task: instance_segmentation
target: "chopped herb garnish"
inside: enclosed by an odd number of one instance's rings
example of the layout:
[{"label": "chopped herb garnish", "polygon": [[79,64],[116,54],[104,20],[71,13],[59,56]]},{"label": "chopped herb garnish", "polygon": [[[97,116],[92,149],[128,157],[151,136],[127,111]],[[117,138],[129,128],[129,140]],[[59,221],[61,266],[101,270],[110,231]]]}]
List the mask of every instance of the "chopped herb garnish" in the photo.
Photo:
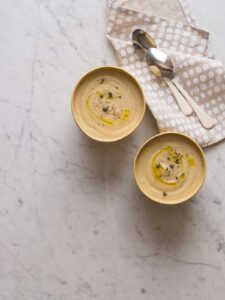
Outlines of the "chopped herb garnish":
[{"label": "chopped herb garnish", "polygon": [[168,195],[167,194],[164,190],[163,192],[163,195],[164,197]]},{"label": "chopped herb garnish", "polygon": [[100,84],[104,83],[105,79],[106,78],[102,78],[99,80],[99,84]]},{"label": "chopped herb garnish", "polygon": [[181,175],[182,179],[185,175],[185,173],[182,173]]},{"label": "chopped herb garnish", "polygon": [[109,98],[113,98],[113,96],[112,92],[109,92],[108,94]]},{"label": "chopped herb garnish", "polygon": [[170,157],[167,157],[167,160],[170,160]]},{"label": "chopped herb garnish", "polygon": [[103,94],[100,94],[100,95],[101,100],[104,96]]},{"label": "chopped herb garnish", "polygon": [[181,160],[177,159],[174,161],[178,164],[181,162],[179,161]]},{"label": "chopped herb garnish", "polygon": [[174,164],[171,164],[169,165],[172,170],[174,168]]},{"label": "chopped herb garnish", "polygon": [[158,162],[156,165],[156,168],[160,168],[160,164]]}]

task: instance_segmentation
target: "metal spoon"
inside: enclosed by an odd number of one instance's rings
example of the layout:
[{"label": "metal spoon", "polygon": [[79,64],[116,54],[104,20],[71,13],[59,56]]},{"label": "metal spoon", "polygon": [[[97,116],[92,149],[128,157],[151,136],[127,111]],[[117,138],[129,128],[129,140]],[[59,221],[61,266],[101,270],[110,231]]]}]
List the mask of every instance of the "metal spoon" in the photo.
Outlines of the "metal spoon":
[{"label": "metal spoon", "polygon": [[[163,64],[165,65],[160,64],[160,67],[164,69],[163,70],[166,75],[164,78],[172,93],[177,101],[178,104],[183,114],[188,116],[192,114],[193,110],[187,102],[185,98],[183,96],[179,91],[168,78],[170,78],[171,73],[169,69],[167,71],[167,68],[173,68],[173,64],[168,60]],[[136,49],[139,50],[145,50],[151,48],[157,48],[156,44],[154,40],[148,33],[141,29],[137,29],[135,30],[134,30],[132,35],[133,43]],[[153,73],[157,73],[158,70],[154,68],[155,67],[151,65],[150,70],[151,68]],[[160,74],[156,75],[161,77]],[[162,57],[159,59],[162,60]],[[140,52],[139,55],[140,57]]]},{"label": "metal spoon", "polygon": [[[175,97],[179,105],[182,112],[186,115],[190,115],[192,110],[194,110],[200,121],[205,128],[210,129],[215,125],[215,121],[196,103],[182,87],[179,83],[174,77],[175,76],[173,64],[171,60],[168,56],[162,55],[163,52],[161,50],[161,58],[160,62],[158,61],[159,65],[157,68],[152,64],[150,68],[155,75],[162,77],[165,79],[171,91]],[[143,49],[156,48],[156,44],[153,38],[145,31],[140,29],[136,29],[133,33],[133,41],[135,46]],[[191,107],[184,104],[184,101],[188,101]],[[156,51],[158,54],[159,56],[159,51]],[[162,59],[164,63],[162,66]],[[173,80],[169,80],[169,78]]]},{"label": "metal spoon", "polygon": [[[168,55],[162,51],[156,48],[150,48],[147,50],[146,59],[147,63],[150,67],[150,70],[157,76],[165,79],[173,94],[174,84],[180,92],[185,98],[189,104],[192,108],[198,117],[202,125],[207,129],[212,128],[215,124],[215,120],[210,117],[189,95],[178,82],[175,78],[175,73],[173,63]],[[181,99],[178,94],[176,98],[181,109],[183,111],[184,107],[184,103],[182,99]],[[185,111],[187,108],[185,106]]]}]

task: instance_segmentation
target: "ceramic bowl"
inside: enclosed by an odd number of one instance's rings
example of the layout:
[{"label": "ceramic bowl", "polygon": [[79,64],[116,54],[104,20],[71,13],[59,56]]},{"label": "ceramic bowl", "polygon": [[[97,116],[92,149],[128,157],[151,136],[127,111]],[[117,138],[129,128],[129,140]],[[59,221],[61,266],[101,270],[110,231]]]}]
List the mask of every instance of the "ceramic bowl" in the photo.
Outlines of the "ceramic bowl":
[{"label": "ceramic bowl", "polygon": [[[150,199],[156,202],[169,205],[181,203],[190,199],[199,191],[204,181],[206,174],[206,163],[204,154],[197,142],[185,135],[180,133],[166,132],[167,133],[162,133],[152,137],[143,144],[137,153],[134,163],[134,175],[138,186],[144,195]],[[167,184],[166,188],[167,188],[166,192],[164,191],[165,187],[165,183],[161,179],[161,175],[158,177],[153,176],[154,172],[153,158],[160,149],[166,149],[169,147],[173,147],[173,149],[182,149],[184,154],[182,160],[187,158],[189,162],[195,162],[190,165],[186,163],[187,167],[186,173],[182,173],[186,178],[185,180],[179,182],[180,186],[176,187],[170,186]],[[175,168],[182,167],[175,164]],[[194,157],[193,161],[188,157]],[[165,159],[170,159],[170,157],[165,157]],[[181,180],[177,176],[176,180]],[[169,172],[170,167],[166,170]],[[157,167],[161,167],[159,163]],[[174,168],[174,164],[170,165]]]},{"label": "ceramic bowl", "polygon": [[[130,134],[138,127],[142,120],[145,112],[146,106],[143,92],[137,80],[129,73],[121,68],[115,67],[107,66],[94,69],[89,72],[82,77],[77,84],[72,94],[71,105],[73,117],[80,129],[89,137],[97,141],[106,142],[112,142],[124,138]],[[122,120],[120,125],[119,121],[114,125],[108,124],[101,119],[88,109],[86,103],[88,97],[86,96],[93,90],[93,86],[91,89],[91,84],[97,80],[101,83],[101,78],[111,78],[115,84],[123,86],[127,93],[132,99],[134,105],[129,116],[123,123]]]}]

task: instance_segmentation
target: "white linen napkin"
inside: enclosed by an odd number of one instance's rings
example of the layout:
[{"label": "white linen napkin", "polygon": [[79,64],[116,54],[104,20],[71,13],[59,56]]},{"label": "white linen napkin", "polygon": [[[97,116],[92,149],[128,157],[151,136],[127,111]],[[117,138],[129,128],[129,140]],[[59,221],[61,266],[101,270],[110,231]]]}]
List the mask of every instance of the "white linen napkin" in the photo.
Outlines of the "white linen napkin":
[{"label": "white linen napkin", "polygon": [[[135,76],[141,85],[145,94],[147,105],[152,112],[156,120],[160,132],[168,131],[181,132],[185,133],[193,138],[202,146],[207,146],[215,143],[225,138],[225,71],[221,63],[214,58],[209,46],[209,33],[199,28],[196,22],[193,18],[187,5],[184,0],[162,0],[129,0],[125,1],[121,0],[108,0],[108,13],[107,36],[115,50],[116,56],[119,64]],[[142,62],[136,53],[132,43],[132,31],[138,28],[145,30],[155,39],[157,46],[170,55],[175,65],[176,76],[183,87],[200,106],[211,116],[217,121],[216,125],[210,130],[204,129],[195,114],[188,117],[183,115],[165,82],[151,73],[144,59]]]}]

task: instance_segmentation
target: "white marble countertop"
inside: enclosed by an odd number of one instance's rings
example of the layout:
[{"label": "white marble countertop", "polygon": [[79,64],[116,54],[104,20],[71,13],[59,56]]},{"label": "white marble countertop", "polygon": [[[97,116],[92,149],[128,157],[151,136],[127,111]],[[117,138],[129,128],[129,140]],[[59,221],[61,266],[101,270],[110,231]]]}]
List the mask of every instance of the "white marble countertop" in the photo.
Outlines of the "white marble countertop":
[{"label": "white marble countertop", "polygon": [[[168,207],[155,204],[145,198],[136,187],[132,174],[133,158],[139,146],[148,138],[157,132],[151,114],[147,112],[144,121],[135,133],[123,141],[108,145],[94,142],[85,137],[74,124],[70,110],[70,96],[75,83],[83,73],[96,66],[116,64],[112,50],[105,37],[106,2],[98,0],[55,1],[51,0],[3,0],[0,4],[0,200],[0,300],[71,300],[96,299],[129,300],[224,299],[225,289],[225,205],[224,201],[225,187],[225,143],[221,143],[206,150],[208,166],[208,175],[203,188],[194,200],[180,206]],[[200,23],[211,32],[213,44],[218,57],[225,63],[225,20],[224,15],[225,3],[219,0],[191,0],[190,4]]]}]

